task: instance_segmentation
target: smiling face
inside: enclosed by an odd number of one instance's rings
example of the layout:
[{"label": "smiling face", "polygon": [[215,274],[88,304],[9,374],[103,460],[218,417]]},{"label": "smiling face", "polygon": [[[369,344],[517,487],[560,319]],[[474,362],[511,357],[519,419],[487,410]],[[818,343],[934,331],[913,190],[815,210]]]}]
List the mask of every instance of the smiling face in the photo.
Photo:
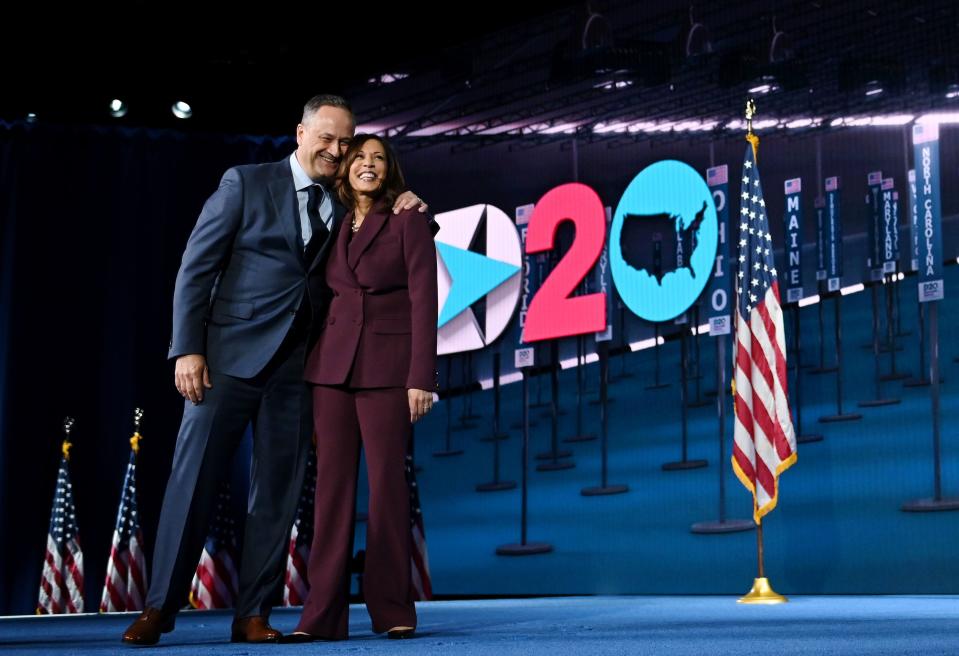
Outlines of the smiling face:
[{"label": "smiling face", "polygon": [[298,147],[296,153],[297,158],[307,175],[315,182],[328,182],[335,177],[340,160],[348,148],[355,129],[353,118],[349,112],[340,107],[325,105],[319,108],[302,123],[298,124],[296,133]]},{"label": "smiling face", "polygon": [[362,143],[353,155],[348,169],[349,185],[353,191],[354,195],[376,196],[383,187],[387,174],[388,164],[386,149],[380,140],[371,138]]}]

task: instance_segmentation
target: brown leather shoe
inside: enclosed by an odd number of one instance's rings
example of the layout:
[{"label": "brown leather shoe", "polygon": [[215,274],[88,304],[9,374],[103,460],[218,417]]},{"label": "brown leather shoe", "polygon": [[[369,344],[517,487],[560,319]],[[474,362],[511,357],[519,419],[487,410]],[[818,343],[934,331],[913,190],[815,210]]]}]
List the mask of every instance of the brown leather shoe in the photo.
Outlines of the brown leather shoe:
[{"label": "brown leather shoe", "polygon": [[251,616],[245,618],[235,619],[232,625],[231,638],[231,642],[264,643],[274,643],[279,641],[282,636],[280,632],[272,628],[265,617],[259,616]]},{"label": "brown leather shoe", "polygon": [[127,629],[122,637],[122,641],[126,644],[147,646],[156,644],[159,640],[162,633],[167,633],[173,630],[175,621],[175,615],[165,613],[160,608],[148,607],[141,614]]}]

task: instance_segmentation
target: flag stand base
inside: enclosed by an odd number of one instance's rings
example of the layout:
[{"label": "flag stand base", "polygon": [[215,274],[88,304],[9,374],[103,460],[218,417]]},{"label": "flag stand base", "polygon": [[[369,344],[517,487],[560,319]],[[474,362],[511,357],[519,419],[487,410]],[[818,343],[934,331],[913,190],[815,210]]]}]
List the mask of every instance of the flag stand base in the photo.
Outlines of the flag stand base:
[{"label": "flag stand base", "polygon": [[959,498],[943,498],[939,499],[931,498],[925,498],[904,503],[900,509],[905,512],[921,512],[948,511],[959,510]]},{"label": "flag stand base", "polygon": [[737,603],[752,604],[776,604],[789,602],[787,598],[775,592],[772,588],[767,578],[761,577],[754,580],[753,586],[749,593],[743,597],[737,600]]}]

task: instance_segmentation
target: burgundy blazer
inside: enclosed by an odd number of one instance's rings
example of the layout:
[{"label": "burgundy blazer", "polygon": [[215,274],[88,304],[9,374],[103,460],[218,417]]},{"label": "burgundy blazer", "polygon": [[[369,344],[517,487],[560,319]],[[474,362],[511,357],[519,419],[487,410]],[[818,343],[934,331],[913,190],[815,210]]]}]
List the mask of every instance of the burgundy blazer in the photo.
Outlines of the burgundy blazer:
[{"label": "burgundy blazer", "polygon": [[378,201],[351,239],[352,210],[341,221],[334,247],[326,265],[326,281],[333,294],[326,321],[306,363],[305,378],[308,382],[327,385],[347,385],[359,388],[398,387],[437,390],[436,353],[438,311],[436,254],[428,218],[415,209],[393,214],[391,208]]}]

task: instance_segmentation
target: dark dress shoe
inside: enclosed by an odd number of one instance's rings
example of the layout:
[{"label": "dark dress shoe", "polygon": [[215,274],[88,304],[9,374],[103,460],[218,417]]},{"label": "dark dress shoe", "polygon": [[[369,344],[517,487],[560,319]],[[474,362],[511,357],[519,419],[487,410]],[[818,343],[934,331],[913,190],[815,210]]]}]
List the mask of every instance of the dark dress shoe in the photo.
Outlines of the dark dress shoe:
[{"label": "dark dress shoe", "polygon": [[415,628],[394,628],[387,632],[388,639],[408,639],[414,637],[415,632]]},{"label": "dark dress shoe", "polygon": [[292,644],[313,642],[319,639],[318,637],[307,633],[297,632],[284,634],[278,641],[283,644]]},{"label": "dark dress shoe", "polygon": [[148,607],[141,614],[127,629],[122,636],[122,641],[127,644],[148,646],[156,644],[159,640],[162,633],[167,633],[173,630],[176,616],[164,612],[158,608]]},{"label": "dark dress shoe", "polygon": [[252,616],[239,619],[235,619],[232,625],[231,636],[231,642],[260,643],[274,643],[278,642],[282,636],[280,632],[272,628],[264,617],[260,616]]}]

